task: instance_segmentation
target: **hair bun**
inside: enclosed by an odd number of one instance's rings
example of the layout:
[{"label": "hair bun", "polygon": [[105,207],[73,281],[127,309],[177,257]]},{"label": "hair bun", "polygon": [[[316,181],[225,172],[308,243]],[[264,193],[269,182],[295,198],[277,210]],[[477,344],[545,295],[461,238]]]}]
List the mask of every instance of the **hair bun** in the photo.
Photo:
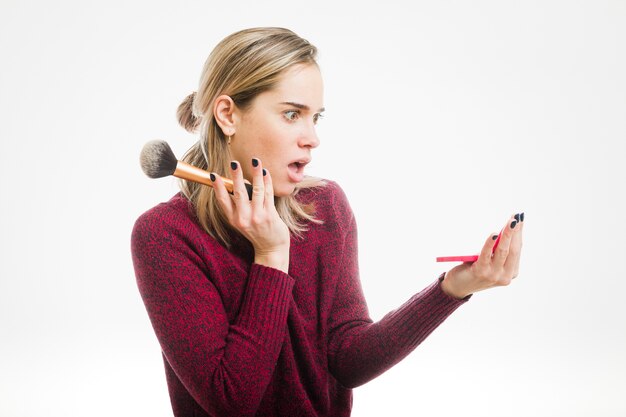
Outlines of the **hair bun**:
[{"label": "hair bun", "polygon": [[188,131],[192,133],[195,133],[200,123],[200,119],[194,115],[193,106],[194,100],[196,96],[196,92],[192,92],[192,93],[188,95],[178,107],[177,112],[177,118],[180,125]]}]

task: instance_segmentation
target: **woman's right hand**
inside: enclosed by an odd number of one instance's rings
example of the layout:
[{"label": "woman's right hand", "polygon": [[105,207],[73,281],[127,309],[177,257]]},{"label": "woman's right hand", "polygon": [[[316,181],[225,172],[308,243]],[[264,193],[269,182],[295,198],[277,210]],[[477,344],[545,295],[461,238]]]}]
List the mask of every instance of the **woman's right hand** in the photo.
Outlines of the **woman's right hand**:
[{"label": "woman's right hand", "polygon": [[244,184],[243,174],[240,164],[236,161],[231,162],[232,176],[234,185],[233,195],[229,194],[221,178],[215,174],[214,188],[217,199],[230,224],[252,243],[255,253],[255,263],[281,270],[288,274],[289,260],[290,236],[288,228],[278,214],[275,207],[272,181],[269,171],[264,170],[259,159],[252,159],[252,199],[250,200]]}]

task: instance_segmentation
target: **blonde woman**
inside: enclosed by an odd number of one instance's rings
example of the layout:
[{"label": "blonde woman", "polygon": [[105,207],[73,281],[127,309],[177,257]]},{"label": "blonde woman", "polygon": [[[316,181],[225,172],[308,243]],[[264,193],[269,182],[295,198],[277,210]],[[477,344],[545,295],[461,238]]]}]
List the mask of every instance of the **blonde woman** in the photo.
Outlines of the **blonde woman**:
[{"label": "blonde woman", "polygon": [[[218,44],[205,63],[198,90],[178,106],[180,124],[200,137],[183,159],[213,173],[214,188],[183,181],[181,193],[141,215],[132,232],[132,252],[138,286],[162,351],[174,416],[350,416],[353,388],[370,381],[400,361],[476,291],[508,284],[517,275],[522,241],[523,213],[508,220],[496,252],[492,254],[495,239],[490,235],[477,262],[460,265],[434,279],[433,283],[375,324],[370,318],[358,277],[356,223],[345,196],[337,184],[308,177],[303,173],[319,141],[315,128],[324,110],[322,80],[316,61],[316,48],[289,30],[278,28],[255,28],[234,33]],[[229,194],[218,174],[234,180],[234,194]],[[254,185],[251,199],[244,186],[244,178]]]}]

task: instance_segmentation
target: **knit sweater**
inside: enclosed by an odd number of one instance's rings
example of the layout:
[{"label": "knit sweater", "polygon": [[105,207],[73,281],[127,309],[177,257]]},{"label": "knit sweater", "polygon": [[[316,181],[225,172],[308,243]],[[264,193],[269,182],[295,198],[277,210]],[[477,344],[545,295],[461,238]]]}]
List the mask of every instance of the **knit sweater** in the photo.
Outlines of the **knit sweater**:
[{"label": "knit sweater", "polygon": [[174,416],[350,416],[352,402],[352,389],[376,377],[405,357],[457,308],[468,299],[458,300],[445,294],[439,285],[444,275],[376,323],[371,320],[360,284],[357,259],[357,229],[352,211],[342,190],[332,181],[325,186],[301,191],[296,198],[307,203],[314,203],[317,217],[324,224],[310,224],[302,239],[291,237],[289,273],[254,263],[254,252],[250,243],[241,236],[235,236],[232,250],[227,250],[201,228],[187,199],[180,194],[142,214],[135,224],[130,240],[138,287],[161,348]]}]

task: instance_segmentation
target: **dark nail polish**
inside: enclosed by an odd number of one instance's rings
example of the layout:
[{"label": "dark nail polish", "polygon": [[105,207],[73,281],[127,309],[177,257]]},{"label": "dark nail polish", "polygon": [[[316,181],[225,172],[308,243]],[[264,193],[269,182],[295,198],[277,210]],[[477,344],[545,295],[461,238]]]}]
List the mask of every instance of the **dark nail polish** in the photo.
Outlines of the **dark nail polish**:
[{"label": "dark nail polish", "polygon": [[511,226],[510,224],[511,229],[515,228],[516,224],[517,226],[517,222],[515,219],[513,222],[512,220]]},{"label": "dark nail polish", "polygon": [[521,221],[520,220],[520,214],[518,213],[517,215],[516,213],[514,217],[517,222]]},{"label": "dark nail polish", "polygon": [[212,173],[210,173],[210,178],[212,182],[215,182],[216,178],[216,176]]},{"label": "dark nail polish", "polygon": [[266,176],[267,175],[267,171],[264,167],[262,171],[263,171],[263,176]]},{"label": "dark nail polish", "polygon": [[520,219],[522,223],[524,220],[524,214],[523,211],[520,215]]},{"label": "dark nail polish", "polygon": [[259,163],[258,159],[254,158],[253,157],[252,162],[253,167],[257,167],[259,164]]},{"label": "dark nail polish", "polygon": [[492,238],[492,240],[497,240],[498,236],[499,235],[493,235]]},{"label": "dark nail polish", "polygon": [[232,161],[230,165],[232,170],[236,170],[237,168],[237,162]]}]

